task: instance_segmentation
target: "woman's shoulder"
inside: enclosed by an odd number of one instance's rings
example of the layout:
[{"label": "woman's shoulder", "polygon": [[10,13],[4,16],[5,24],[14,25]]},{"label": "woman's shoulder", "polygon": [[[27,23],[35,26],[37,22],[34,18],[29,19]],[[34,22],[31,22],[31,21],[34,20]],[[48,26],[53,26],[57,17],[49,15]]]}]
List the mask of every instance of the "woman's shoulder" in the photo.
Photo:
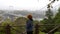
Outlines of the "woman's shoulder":
[{"label": "woman's shoulder", "polygon": [[32,20],[28,20],[25,22],[32,22]]}]

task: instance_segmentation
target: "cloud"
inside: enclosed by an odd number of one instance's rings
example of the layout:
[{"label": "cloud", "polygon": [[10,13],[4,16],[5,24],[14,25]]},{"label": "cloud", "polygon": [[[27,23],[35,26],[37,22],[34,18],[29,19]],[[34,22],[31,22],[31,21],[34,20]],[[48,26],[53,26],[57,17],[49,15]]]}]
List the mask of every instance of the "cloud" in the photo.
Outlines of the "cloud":
[{"label": "cloud", "polygon": [[[39,0],[39,3],[38,0],[0,0],[0,9],[17,9],[21,10],[19,9],[24,10],[38,10],[47,5],[49,2],[48,0]],[[13,7],[10,7],[11,6]]]}]

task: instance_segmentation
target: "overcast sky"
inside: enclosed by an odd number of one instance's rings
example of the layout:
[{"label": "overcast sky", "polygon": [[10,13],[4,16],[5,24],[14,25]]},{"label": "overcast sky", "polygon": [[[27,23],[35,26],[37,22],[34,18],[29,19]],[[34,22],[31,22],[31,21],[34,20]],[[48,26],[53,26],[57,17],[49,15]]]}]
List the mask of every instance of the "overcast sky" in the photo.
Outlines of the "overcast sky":
[{"label": "overcast sky", "polygon": [[[47,5],[50,1],[48,0],[0,0],[0,9],[7,10],[11,9],[10,10],[12,9],[13,10],[39,10]],[[57,4],[57,8],[60,4],[60,0],[58,1],[57,1],[53,4],[54,8]],[[44,9],[45,9],[45,8],[44,7]]]}]

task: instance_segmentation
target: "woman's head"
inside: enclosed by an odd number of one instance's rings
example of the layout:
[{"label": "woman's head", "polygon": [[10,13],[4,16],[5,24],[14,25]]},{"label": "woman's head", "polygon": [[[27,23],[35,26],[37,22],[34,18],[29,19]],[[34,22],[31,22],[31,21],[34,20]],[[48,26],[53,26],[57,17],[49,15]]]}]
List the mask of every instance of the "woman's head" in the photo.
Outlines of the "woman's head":
[{"label": "woman's head", "polygon": [[32,15],[30,13],[27,17],[27,18],[32,19]]}]

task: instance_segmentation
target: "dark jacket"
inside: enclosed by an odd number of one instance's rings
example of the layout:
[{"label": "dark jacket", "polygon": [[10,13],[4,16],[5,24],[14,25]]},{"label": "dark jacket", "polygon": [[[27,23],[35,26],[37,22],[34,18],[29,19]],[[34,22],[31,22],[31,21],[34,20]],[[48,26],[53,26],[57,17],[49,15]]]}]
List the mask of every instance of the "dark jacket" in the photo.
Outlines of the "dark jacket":
[{"label": "dark jacket", "polygon": [[33,31],[33,21],[34,20],[31,19],[27,20],[26,25],[26,30],[29,31]]}]

